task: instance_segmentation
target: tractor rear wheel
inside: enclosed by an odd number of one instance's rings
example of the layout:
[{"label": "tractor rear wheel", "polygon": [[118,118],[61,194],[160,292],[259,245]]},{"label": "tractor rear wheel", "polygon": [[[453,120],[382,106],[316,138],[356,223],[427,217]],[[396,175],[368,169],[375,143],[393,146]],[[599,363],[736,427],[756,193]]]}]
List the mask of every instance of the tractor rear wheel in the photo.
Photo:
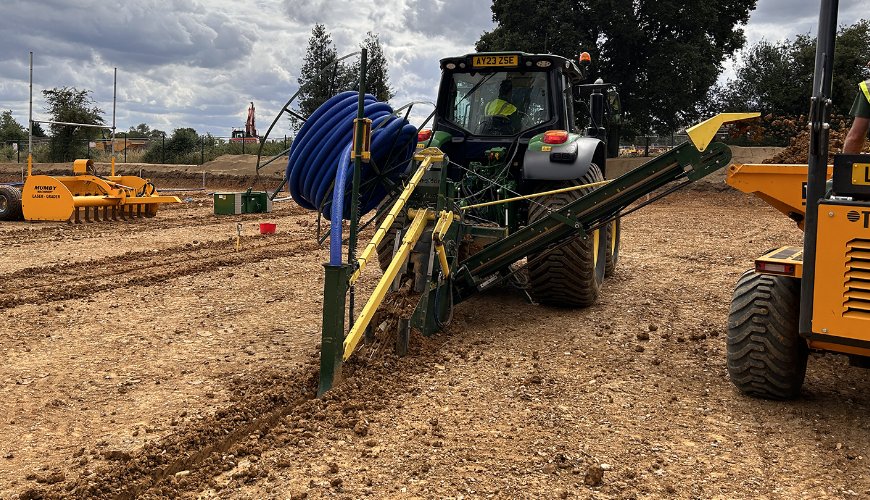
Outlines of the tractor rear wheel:
[{"label": "tractor rear wheel", "polygon": [[22,212],[21,191],[14,186],[4,185],[0,185],[0,220],[6,221],[21,220],[22,216]]},{"label": "tractor rear wheel", "polygon": [[605,277],[609,277],[614,274],[618,261],[619,256],[621,233],[621,218],[617,218],[607,225],[605,241],[607,245],[605,259]]},{"label": "tractor rear wheel", "polygon": [[803,384],[807,365],[808,349],[806,342],[799,334],[800,281],[793,278],[758,274],[749,270],[740,279],[735,288],[728,317],[727,340],[727,368],[732,383],[743,393],[761,398],[783,400],[797,397]]},{"label": "tractor rear wheel", "polygon": [[[604,278],[606,245],[604,241],[606,229],[600,229],[585,237],[578,237],[563,245],[529,256],[530,263],[528,267],[530,290],[535,299],[545,304],[569,307],[587,307],[596,302]],[[550,211],[554,211],[583,196],[595,188],[586,188],[538,198],[530,204],[529,217],[530,222],[546,217]],[[602,181],[603,177],[597,165],[592,164],[586,174],[578,180],[570,181],[561,186],[548,186],[549,189],[587,184]]]}]

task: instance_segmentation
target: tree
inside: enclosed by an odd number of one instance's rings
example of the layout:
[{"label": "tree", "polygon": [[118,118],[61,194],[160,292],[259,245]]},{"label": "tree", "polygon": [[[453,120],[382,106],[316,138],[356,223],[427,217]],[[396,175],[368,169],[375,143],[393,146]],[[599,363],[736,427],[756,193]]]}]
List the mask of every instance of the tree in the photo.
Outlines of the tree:
[{"label": "tree", "polygon": [[[46,99],[46,110],[51,116],[53,121],[62,122],[100,125],[104,124],[104,120],[101,116],[103,112],[90,97],[91,90],[79,90],[75,88],[64,87],[41,91]],[[96,128],[50,124],[51,138],[49,145],[49,154],[52,161],[64,162],[85,156],[87,149],[87,142],[100,136],[100,131]]]},{"label": "tree", "polygon": [[[757,111],[778,116],[795,118],[808,112],[812,89],[816,44],[816,39],[806,33],[781,42],[773,43],[763,40],[742,52],[739,64],[735,68],[736,77],[717,87],[709,99],[711,111]],[[833,113],[837,115],[847,115],[857,91],[857,84],[866,78],[866,64],[870,59],[870,47],[866,42],[870,34],[870,22],[861,19],[856,24],[839,28],[836,40],[832,86]]]},{"label": "tree", "polygon": [[540,0],[532,10],[525,0],[493,0],[492,10],[496,29],[482,35],[476,45],[477,51],[495,51],[506,50],[556,54],[571,58],[585,49],[593,55],[593,73],[617,85],[623,105],[625,122],[624,130],[628,135],[652,131],[669,132],[697,117],[697,102],[704,100],[721,71],[723,59],[745,45],[743,30],[738,27],[748,21],[750,10],[754,8],[757,0],[725,0],[714,2],[703,0]]},{"label": "tree", "polygon": [[[313,28],[299,78],[297,80],[300,86],[300,92],[298,98],[299,113],[303,118],[307,118],[322,104],[340,91],[349,88],[352,80],[347,66],[342,63],[331,64],[337,59],[337,51],[330,35],[323,24],[318,23]],[[302,121],[291,115],[291,122],[295,129],[301,127]]]},{"label": "tree", "polygon": [[36,122],[32,124],[32,133],[33,137],[39,137],[43,138],[47,136],[40,123]]},{"label": "tree", "polygon": [[146,123],[141,123],[133,127],[131,126],[127,132],[122,132],[117,134],[118,136],[123,137],[125,136],[129,138],[159,138],[164,136],[166,133],[158,129],[151,129]]},{"label": "tree", "polygon": [[161,141],[153,141],[156,143],[150,147],[142,159],[146,162],[153,163],[198,163],[199,158],[194,158],[194,155],[199,151],[201,146],[200,142],[201,140],[195,129],[191,128],[178,128],[173,131],[171,137],[167,138],[164,145]]},{"label": "tree", "polygon": [[27,140],[28,134],[26,129],[12,117],[12,110],[5,110],[0,115],[0,143],[13,142],[22,142]]},{"label": "tree", "polygon": [[[380,44],[378,35],[369,31],[364,40],[360,45],[360,48],[367,49],[367,59],[366,92],[373,95],[381,102],[388,102],[395,94],[389,83],[389,76],[387,62]],[[356,83],[359,77],[359,62],[352,65],[349,76],[352,80],[354,87],[357,87]]]}]

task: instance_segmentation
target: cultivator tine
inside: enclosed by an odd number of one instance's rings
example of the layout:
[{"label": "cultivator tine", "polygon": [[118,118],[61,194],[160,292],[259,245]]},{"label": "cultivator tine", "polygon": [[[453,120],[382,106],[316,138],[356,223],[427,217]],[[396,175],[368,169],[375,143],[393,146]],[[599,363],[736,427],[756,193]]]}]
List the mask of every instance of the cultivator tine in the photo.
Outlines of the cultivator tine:
[{"label": "cultivator tine", "polygon": [[77,206],[74,210],[74,218],[73,222],[77,224],[80,224],[81,222],[80,217],[80,212],[79,214],[80,209]]},{"label": "cultivator tine", "polygon": [[92,222],[90,216],[90,207],[83,207],[84,215],[85,222],[89,222],[88,223]]}]

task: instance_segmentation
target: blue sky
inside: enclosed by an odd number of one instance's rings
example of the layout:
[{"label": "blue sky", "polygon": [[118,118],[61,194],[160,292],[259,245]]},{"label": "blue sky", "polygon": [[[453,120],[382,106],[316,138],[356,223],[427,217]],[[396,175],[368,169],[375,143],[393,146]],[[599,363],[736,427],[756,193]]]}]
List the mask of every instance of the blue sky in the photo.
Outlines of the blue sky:
[{"label": "blue sky", "polygon": [[[5,42],[0,57],[0,109],[11,109],[18,122],[27,123],[28,53],[34,51],[34,118],[46,119],[39,90],[67,86],[93,90],[93,97],[111,121],[113,67],[118,67],[118,131],[143,122],[168,132],[177,127],[194,127],[198,132],[227,137],[232,127],[243,126],[249,100],[257,104],[258,128],[263,132],[287,99],[297,88],[296,80],[313,23],[322,22],[331,33],[341,55],[353,51],[368,30],[378,33],[390,66],[391,83],[397,94],[392,104],[434,100],[439,74],[438,59],[470,52],[482,32],[493,29],[489,2],[473,0],[381,0],[377,2],[344,2],[321,0],[140,0],[133,2],[97,0],[3,0],[3,14],[0,18],[0,38]],[[818,1],[760,0],[745,30],[750,43],[763,39],[776,40],[815,31],[819,6]],[[840,24],[850,24],[867,14],[870,0],[844,0],[840,2]],[[282,121],[273,136],[287,134],[286,121]]]}]

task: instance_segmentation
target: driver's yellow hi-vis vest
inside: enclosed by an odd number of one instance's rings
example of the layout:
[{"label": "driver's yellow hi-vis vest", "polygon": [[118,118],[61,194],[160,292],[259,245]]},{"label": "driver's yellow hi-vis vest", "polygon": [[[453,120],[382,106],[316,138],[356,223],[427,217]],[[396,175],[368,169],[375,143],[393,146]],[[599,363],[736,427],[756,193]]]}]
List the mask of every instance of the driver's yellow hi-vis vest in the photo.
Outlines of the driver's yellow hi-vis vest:
[{"label": "driver's yellow hi-vis vest", "polygon": [[516,107],[507,101],[497,98],[490,102],[485,108],[485,114],[488,116],[504,116],[506,117],[511,115],[517,111]]},{"label": "driver's yellow hi-vis vest", "polygon": [[870,82],[870,80],[867,80],[860,83],[859,87],[863,93],[868,102],[869,104],[870,102],[870,89],[868,89],[868,82]]}]

